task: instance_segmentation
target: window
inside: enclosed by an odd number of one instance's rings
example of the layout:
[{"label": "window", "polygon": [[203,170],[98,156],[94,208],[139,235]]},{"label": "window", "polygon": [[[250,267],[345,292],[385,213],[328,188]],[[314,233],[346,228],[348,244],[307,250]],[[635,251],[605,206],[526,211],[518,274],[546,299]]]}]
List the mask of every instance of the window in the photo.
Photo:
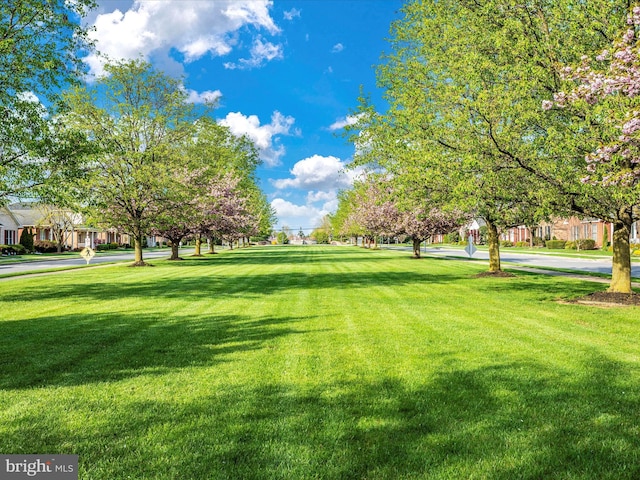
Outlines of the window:
[{"label": "window", "polygon": [[575,226],[571,227],[571,240],[574,241],[579,239],[579,226]]},{"label": "window", "polygon": [[551,238],[551,226],[545,226],[545,237],[543,237],[547,240],[550,240]]},{"label": "window", "polygon": [[12,230],[5,230],[4,233],[4,244],[8,245],[15,244],[16,244],[16,239],[17,235],[16,231]]},{"label": "window", "polygon": [[597,244],[598,238],[598,226],[596,223],[592,223],[594,224],[591,224],[591,237]]}]

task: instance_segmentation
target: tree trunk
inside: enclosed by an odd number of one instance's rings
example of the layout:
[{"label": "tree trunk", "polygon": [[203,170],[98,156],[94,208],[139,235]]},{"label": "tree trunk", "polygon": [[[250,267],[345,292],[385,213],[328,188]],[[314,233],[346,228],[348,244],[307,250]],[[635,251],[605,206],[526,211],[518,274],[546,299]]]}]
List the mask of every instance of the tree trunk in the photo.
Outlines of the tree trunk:
[{"label": "tree trunk", "polygon": [[209,236],[211,237],[208,237],[209,243],[209,249],[208,253],[211,254],[215,254],[215,239],[213,236]]},{"label": "tree trunk", "polygon": [[179,239],[171,239],[171,255],[169,259],[170,260],[182,260],[179,256]]},{"label": "tree trunk", "polygon": [[625,215],[623,219],[615,222],[614,226],[612,242],[613,257],[612,266],[612,276],[610,286],[608,291],[618,293],[632,293],[631,284],[631,263],[630,240],[630,235],[632,223],[632,219],[630,215]]},{"label": "tree trunk", "polygon": [[143,243],[143,233],[140,229],[136,229],[133,235],[134,239],[134,261],[133,266],[144,266],[146,265],[143,259],[142,245]]},{"label": "tree trunk", "polygon": [[413,238],[413,254],[414,258],[421,258],[420,248],[421,242],[419,239],[415,238]]},{"label": "tree trunk", "polygon": [[487,237],[489,249],[489,272],[497,272],[501,271],[500,259],[499,242],[499,234],[497,226],[491,222],[485,219],[487,226]]},{"label": "tree trunk", "polygon": [[193,256],[201,256],[201,245],[202,241],[201,234],[199,233],[197,233],[195,239],[195,251]]}]

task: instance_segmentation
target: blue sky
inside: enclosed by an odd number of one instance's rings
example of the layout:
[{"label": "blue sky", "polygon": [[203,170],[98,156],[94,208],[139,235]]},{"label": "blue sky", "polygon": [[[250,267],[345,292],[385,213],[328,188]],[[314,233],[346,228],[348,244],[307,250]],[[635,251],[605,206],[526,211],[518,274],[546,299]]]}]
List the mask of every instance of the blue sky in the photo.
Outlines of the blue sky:
[{"label": "blue sky", "polygon": [[[184,77],[185,87],[195,103],[207,98],[217,98],[216,119],[238,134],[247,134],[258,145],[263,163],[258,172],[260,184],[278,215],[277,229],[286,224],[296,232],[301,227],[307,231],[318,225],[321,217],[335,209],[337,191],[350,185],[354,174],[343,172],[355,149],[339,134],[349,115],[356,107],[360,86],[378,103],[382,92],[376,88],[374,65],[379,64],[382,52],[389,50],[387,40],[391,22],[400,16],[402,0],[98,0],[99,7],[85,19],[94,29],[93,35],[98,50],[112,58],[145,58],[168,74]],[[95,55],[86,59],[92,74],[101,74],[103,60]]]}]

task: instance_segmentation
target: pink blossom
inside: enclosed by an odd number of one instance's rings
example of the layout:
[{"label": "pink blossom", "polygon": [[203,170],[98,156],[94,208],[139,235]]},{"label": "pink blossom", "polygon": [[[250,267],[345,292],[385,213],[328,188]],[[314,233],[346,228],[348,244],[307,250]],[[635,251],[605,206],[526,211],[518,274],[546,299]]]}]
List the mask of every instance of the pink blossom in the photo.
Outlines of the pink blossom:
[{"label": "pink blossom", "polygon": [[622,126],[622,130],[623,134],[628,135],[630,135],[640,129],[640,118],[632,118],[631,120],[627,122]]},{"label": "pink blossom", "polygon": [[[613,96],[624,96],[632,99],[640,95],[640,44],[637,43],[635,27],[640,26],[640,6],[635,6],[626,22],[634,28],[627,28],[613,45],[611,49],[603,50],[595,59],[601,62],[609,62],[605,69],[597,70],[591,65],[588,57],[583,56],[578,66],[561,68],[560,75],[563,80],[575,82],[576,86],[571,91],[554,93],[553,102],[549,100],[542,101],[543,110],[550,110],[554,105],[561,109],[571,104],[583,110],[585,103],[593,106],[603,103]],[[582,182],[599,184],[604,186],[619,185],[631,185],[640,178],[640,169],[636,167],[640,162],[640,112],[630,111],[624,121],[619,118],[624,111],[617,107],[610,107],[596,112],[600,123],[606,128],[617,128],[621,134],[585,156],[587,175],[582,178]],[[634,167],[629,172],[629,161]]]}]

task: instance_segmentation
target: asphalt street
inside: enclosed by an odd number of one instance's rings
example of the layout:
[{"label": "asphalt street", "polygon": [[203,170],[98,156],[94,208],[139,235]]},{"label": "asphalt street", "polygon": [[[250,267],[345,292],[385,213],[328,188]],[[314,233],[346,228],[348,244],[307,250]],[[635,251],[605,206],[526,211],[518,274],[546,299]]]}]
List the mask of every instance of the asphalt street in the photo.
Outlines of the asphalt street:
[{"label": "asphalt street", "polygon": [[[0,264],[0,275],[30,272],[36,273],[43,270],[59,269],[86,265],[87,262],[78,253],[77,258],[51,259],[23,262],[18,262],[10,264]],[[108,263],[133,261],[134,256],[133,252],[129,253],[115,253],[106,252],[104,253],[98,253],[90,260],[90,265],[95,265]],[[168,258],[171,254],[170,250],[163,249],[161,250],[154,250],[144,251],[143,256],[145,260],[157,258]],[[184,254],[191,253],[194,249],[180,249],[180,255]]]},{"label": "asphalt street", "polygon": [[[612,261],[610,257],[592,258],[586,258],[564,257],[540,253],[541,254],[529,254],[517,252],[513,253],[508,251],[508,249],[501,249],[500,256],[504,267],[512,264],[536,268],[555,268],[575,270],[578,273],[596,273],[611,274],[612,268]],[[430,255],[463,258],[469,258],[469,256],[464,250],[458,249],[435,247],[431,248],[422,249],[425,255]],[[471,258],[489,261],[489,255],[487,251],[482,250],[477,250]],[[636,278],[640,278],[640,263],[634,262],[632,265],[632,276]]]}]

